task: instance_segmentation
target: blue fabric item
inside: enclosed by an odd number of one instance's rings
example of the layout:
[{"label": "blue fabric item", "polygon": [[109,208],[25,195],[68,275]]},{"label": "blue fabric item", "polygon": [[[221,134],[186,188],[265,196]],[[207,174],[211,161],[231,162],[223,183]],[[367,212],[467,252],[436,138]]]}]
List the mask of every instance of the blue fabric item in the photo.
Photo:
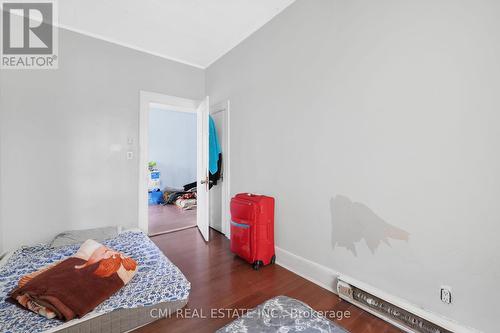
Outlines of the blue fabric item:
[{"label": "blue fabric item", "polygon": [[215,174],[218,170],[218,163],[219,155],[221,152],[221,148],[218,139],[217,131],[215,125],[215,123],[212,117],[213,116],[209,116],[209,170],[211,174]]},{"label": "blue fabric item", "polygon": [[153,192],[148,192],[148,204],[151,205],[155,205],[162,204],[163,202],[163,192],[159,191],[151,191]]}]

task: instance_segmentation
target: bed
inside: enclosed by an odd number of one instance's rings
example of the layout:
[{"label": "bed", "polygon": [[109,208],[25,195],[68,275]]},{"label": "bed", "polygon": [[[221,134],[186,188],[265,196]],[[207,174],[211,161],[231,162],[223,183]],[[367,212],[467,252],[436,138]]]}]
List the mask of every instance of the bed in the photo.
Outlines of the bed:
[{"label": "bed", "polygon": [[39,315],[21,308],[16,305],[6,301],[7,296],[17,283],[20,277],[74,254],[81,244],[76,244],[53,248],[46,244],[20,248],[2,260],[0,268],[0,332],[18,333],[31,332],[36,333],[47,332],[125,332],[159,319],[167,313],[173,313],[187,304],[190,290],[190,283],[176,266],[168,260],[153,242],[143,233],[139,231],[126,231],[115,237],[102,241],[103,244],[135,259],[139,267],[137,273],[129,283],[83,318],[73,320],[65,323],[56,319],[47,319]]}]

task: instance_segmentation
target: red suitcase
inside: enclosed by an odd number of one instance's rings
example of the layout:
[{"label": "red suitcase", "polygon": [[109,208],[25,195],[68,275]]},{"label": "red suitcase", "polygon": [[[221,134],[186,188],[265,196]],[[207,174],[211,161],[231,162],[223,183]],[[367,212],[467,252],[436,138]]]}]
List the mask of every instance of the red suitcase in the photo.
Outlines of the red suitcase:
[{"label": "red suitcase", "polygon": [[231,199],[230,209],[231,213],[231,251],[252,264],[254,269],[258,270],[261,266],[270,264],[275,262],[274,233],[274,198],[266,196],[247,193],[240,193]]}]

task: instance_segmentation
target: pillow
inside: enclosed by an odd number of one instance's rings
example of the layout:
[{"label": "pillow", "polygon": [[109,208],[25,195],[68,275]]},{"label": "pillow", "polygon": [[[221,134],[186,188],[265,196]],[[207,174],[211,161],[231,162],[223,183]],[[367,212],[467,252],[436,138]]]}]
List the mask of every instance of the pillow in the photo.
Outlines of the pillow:
[{"label": "pillow", "polygon": [[11,252],[5,252],[1,254],[0,255],[0,267],[6,264],[10,257],[12,256],[13,252],[14,251],[9,251]]},{"label": "pillow", "polygon": [[50,245],[53,248],[76,244],[80,244],[84,242],[88,239],[93,239],[99,242],[109,238],[113,238],[117,236],[120,232],[121,227],[117,226],[112,227],[107,227],[90,229],[78,230],[72,230],[63,232],[55,236]]}]

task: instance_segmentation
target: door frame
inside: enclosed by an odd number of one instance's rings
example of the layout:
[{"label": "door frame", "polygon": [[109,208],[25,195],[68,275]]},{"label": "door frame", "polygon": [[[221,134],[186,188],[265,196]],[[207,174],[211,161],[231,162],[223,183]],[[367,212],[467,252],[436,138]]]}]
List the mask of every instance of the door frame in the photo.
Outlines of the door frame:
[{"label": "door frame", "polygon": [[224,128],[224,134],[223,138],[220,138],[223,143],[225,150],[223,152],[222,165],[223,175],[221,201],[221,212],[222,222],[221,220],[222,233],[228,238],[230,238],[230,200],[231,198],[230,175],[230,103],[229,99],[210,105],[209,113],[210,115],[223,112],[224,116],[223,124]]},{"label": "door frame", "polygon": [[[150,107],[156,105],[161,108],[168,108],[168,110],[182,112],[197,113],[197,108],[201,101],[189,99],[158,93],[140,90],[139,94],[140,96],[138,146],[138,228],[148,235],[148,173],[147,173],[149,142],[148,138],[149,130],[149,113]],[[196,149],[199,149],[198,144]]]}]

